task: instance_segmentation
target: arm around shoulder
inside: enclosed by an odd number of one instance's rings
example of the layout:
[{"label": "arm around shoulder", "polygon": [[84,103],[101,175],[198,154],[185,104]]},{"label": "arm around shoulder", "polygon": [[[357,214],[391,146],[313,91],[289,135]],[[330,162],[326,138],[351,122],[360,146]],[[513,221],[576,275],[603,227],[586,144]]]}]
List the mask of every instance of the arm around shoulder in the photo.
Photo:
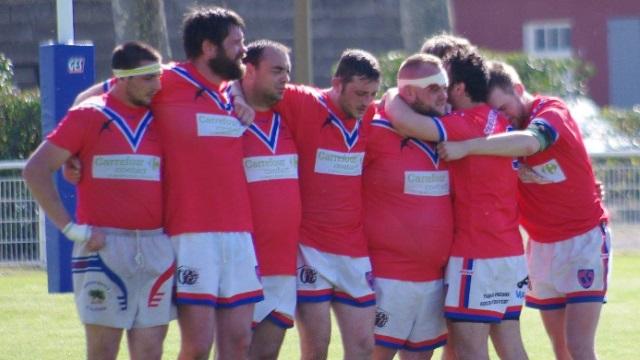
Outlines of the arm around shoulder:
[{"label": "arm around shoulder", "polygon": [[439,130],[435,120],[431,117],[417,113],[403,100],[396,89],[391,89],[385,96],[384,105],[384,109],[395,130],[403,136],[416,138],[427,141],[441,141]]},{"label": "arm around shoulder", "polygon": [[469,155],[488,155],[512,157],[530,156],[542,150],[541,144],[536,136],[528,130],[504,133],[483,138],[478,138],[455,142],[444,142],[438,145],[438,151],[440,156],[445,160],[450,161],[459,159]]}]

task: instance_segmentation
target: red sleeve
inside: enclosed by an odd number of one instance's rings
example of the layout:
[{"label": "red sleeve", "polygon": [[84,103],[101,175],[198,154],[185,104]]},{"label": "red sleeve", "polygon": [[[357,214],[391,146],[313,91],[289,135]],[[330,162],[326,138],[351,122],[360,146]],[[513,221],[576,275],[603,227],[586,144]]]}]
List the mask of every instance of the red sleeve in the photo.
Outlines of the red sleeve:
[{"label": "red sleeve", "polygon": [[55,145],[67,150],[72,154],[78,154],[85,144],[87,132],[91,122],[90,117],[94,116],[95,110],[87,108],[76,108],[78,109],[73,109],[68,113],[51,133],[47,136],[47,140]]},{"label": "red sleeve", "polygon": [[314,105],[317,101],[313,93],[314,90],[319,92],[319,90],[303,85],[295,85],[287,84],[282,100],[275,105],[274,110],[281,113],[291,131],[295,138],[298,138],[302,127],[301,121],[304,119],[309,117],[309,113],[315,109]]}]

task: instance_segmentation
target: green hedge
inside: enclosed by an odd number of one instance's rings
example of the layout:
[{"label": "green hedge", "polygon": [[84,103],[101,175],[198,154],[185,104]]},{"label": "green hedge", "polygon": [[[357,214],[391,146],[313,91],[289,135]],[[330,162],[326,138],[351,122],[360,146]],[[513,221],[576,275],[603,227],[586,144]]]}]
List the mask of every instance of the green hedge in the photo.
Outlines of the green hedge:
[{"label": "green hedge", "polygon": [[[523,53],[518,52],[512,53],[500,53],[482,49],[482,54],[488,59],[504,61],[512,65],[517,70],[524,84],[529,91],[535,93],[543,93],[563,97],[588,94],[586,84],[588,79],[593,76],[594,70],[592,66],[578,59],[571,58],[567,59],[542,59],[532,58]],[[398,51],[391,51],[378,56],[382,72],[381,94],[389,88],[396,85],[396,74],[402,61],[409,55]]]},{"label": "green hedge", "polygon": [[10,60],[0,53],[0,160],[26,159],[41,141],[41,126],[40,97],[38,90],[26,91],[19,91],[13,85],[13,68]]}]

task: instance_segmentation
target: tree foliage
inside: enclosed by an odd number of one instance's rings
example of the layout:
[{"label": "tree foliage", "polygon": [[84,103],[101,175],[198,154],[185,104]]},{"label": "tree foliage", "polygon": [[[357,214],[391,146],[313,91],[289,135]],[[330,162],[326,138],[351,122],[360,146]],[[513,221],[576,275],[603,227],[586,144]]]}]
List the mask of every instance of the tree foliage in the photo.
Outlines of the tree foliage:
[{"label": "tree foliage", "polygon": [[37,147],[41,140],[41,128],[40,97],[38,90],[26,91],[19,91],[13,85],[13,68],[10,60],[0,53],[0,160],[25,159]]}]

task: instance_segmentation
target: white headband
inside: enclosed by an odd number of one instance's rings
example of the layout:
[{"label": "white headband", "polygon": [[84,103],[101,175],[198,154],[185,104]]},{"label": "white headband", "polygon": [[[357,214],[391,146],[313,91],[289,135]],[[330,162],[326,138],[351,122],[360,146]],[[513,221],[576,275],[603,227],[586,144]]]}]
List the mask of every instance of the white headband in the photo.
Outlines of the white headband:
[{"label": "white headband", "polygon": [[440,71],[433,75],[421,78],[415,79],[401,79],[403,78],[397,80],[397,87],[400,88],[409,85],[415,86],[421,88],[425,88],[431,85],[436,85],[443,86],[447,87],[449,82],[448,77],[446,73],[442,68]]},{"label": "white headband", "polygon": [[162,71],[161,64],[157,62],[131,69],[113,69],[113,73],[116,78],[121,78],[125,77],[145,75],[156,74],[160,74]]}]

